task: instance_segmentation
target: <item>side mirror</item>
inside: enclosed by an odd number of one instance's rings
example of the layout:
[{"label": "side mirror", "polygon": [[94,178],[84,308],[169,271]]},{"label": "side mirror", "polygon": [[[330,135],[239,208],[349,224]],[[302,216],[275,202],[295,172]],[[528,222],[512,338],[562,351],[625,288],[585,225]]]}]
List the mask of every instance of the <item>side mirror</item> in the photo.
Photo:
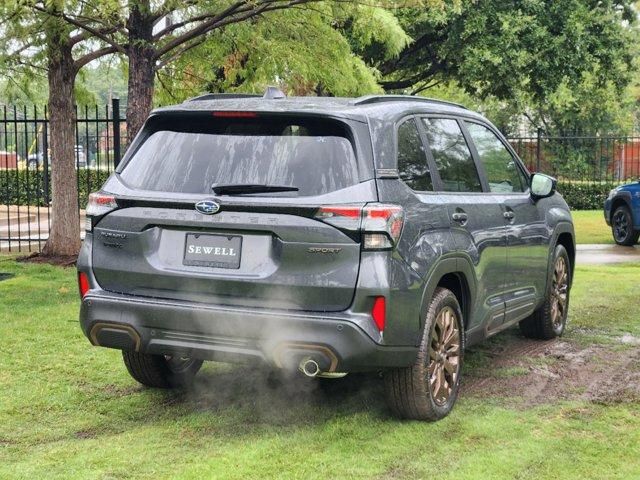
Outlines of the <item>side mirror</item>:
[{"label": "side mirror", "polygon": [[556,189],[556,184],[557,182],[555,178],[539,173],[534,173],[531,178],[530,190],[532,198],[536,200],[549,197],[555,193]]}]

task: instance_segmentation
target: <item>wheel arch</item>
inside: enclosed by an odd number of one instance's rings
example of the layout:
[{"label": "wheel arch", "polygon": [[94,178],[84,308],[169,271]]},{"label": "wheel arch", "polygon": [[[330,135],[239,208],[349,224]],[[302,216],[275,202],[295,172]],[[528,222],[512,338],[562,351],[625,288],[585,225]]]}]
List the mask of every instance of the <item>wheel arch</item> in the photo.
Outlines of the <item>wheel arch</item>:
[{"label": "wheel arch", "polygon": [[576,254],[575,237],[574,229],[572,224],[565,222],[563,222],[558,224],[555,231],[553,240],[550,244],[548,263],[548,267],[549,269],[553,268],[552,262],[553,258],[553,254],[557,245],[562,245],[568,253],[570,264],[571,281],[573,280],[575,265]]},{"label": "wheel arch", "polygon": [[621,206],[626,206],[629,210],[633,219],[633,211],[631,199],[631,192],[622,191],[617,194],[613,199],[611,204],[611,208],[609,214],[609,221],[612,222],[613,220],[613,216],[617,208]]},{"label": "wheel arch", "polygon": [[434,267],[428,278],[423,294],[420,313],[420,332],[424,324],[424,319],[423,312],[425,312],[429,303],[433,297],[436,288],[441,287],[451,290],[457,298],[462,310],[465,331],[468,328],[473,304],[475,299],[476,283],[474,272],[469,260],[463,257],[455,257],[444,258]]},{"label": "wheel arch", "polygon": [[570,263],[570,269],[571,275],[573,278],[573,271],[574,273],[576,251],[573,238],[569,232],[564,232],[559,234],[557,240],[556,245],[562,245],[566,250],[568,254]]}]

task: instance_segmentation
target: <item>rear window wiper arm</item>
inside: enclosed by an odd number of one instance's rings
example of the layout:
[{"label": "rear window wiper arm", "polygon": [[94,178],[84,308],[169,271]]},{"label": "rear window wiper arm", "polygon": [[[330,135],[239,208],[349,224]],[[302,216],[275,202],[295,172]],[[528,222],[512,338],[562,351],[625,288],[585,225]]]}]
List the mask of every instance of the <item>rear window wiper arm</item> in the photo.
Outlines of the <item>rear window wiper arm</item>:
[{"label": "rear window wiper arm", "polygon": [[298,187],[282,185],[252,184],[214,184],[212,187],[213,192],[220,195],[225,194],[248,194],[259,193],[282,192],[288,192],[299,191]]}]

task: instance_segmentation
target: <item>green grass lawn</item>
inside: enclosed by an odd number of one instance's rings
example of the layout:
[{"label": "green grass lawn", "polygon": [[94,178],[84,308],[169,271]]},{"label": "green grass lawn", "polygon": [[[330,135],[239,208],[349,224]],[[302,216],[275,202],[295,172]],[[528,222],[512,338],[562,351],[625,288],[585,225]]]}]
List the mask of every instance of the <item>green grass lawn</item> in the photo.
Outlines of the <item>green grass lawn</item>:
[{"label": "green grass lawn", "polygon": [[611,228],[606,224],[602,210],[585,210],[583,211],[572,211],[571,214],[573,218],[576,236],[576,243],[581,244],[611,244],[615,243],[611,232]]},{"label": "green grass lawn", "polygon": [[[284,478],[355,478],[524,479],[640,478],[640,404],[632,400],[607,403],[571,401],[526,408],[514,407],[498,398],[462,397],[452,415],[435,424],[394,420],[386,409],[379,384],[374,382],[351,392],[326,393],[313,382],[301,379],[275,386],[264,374],[244,367],[207,364],[193,393],[173,393],[143,389],[128,376],[117,351],[92,347],[82,335],[77,322],[79,304],[74,270],[20,263],[0,255],[0,271],[16,275],[0,284],[0,478]],[[580,336],[583,329],[610,335],[629,330],[638,333],[640,305],[636,289],[640,266],[580,267],[576,273],[569,338]],[[522,374],[514,369],[501,372],[503,377]]]}]

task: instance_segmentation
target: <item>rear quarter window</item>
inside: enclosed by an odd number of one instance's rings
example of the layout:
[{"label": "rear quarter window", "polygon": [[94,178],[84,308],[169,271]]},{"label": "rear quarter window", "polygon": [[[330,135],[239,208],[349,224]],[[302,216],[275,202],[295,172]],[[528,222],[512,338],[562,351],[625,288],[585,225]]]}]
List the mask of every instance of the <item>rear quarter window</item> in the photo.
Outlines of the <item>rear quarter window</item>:
[{"label": "rear quarter window", "polygon": [[306,196],[321,195],[351,186],[359,182],[357,160],[348,128],[337,121],[309,119],[287,119],[271,117],[222,119],[208,117],[178,122],[161,121],[150,127],[145,139],[121,171],[121,179],[130,187],[143,190],[201,194],[211,193],[213,184],[245,184],[250,183],[298,187],[298,191],[274,194]]}]

